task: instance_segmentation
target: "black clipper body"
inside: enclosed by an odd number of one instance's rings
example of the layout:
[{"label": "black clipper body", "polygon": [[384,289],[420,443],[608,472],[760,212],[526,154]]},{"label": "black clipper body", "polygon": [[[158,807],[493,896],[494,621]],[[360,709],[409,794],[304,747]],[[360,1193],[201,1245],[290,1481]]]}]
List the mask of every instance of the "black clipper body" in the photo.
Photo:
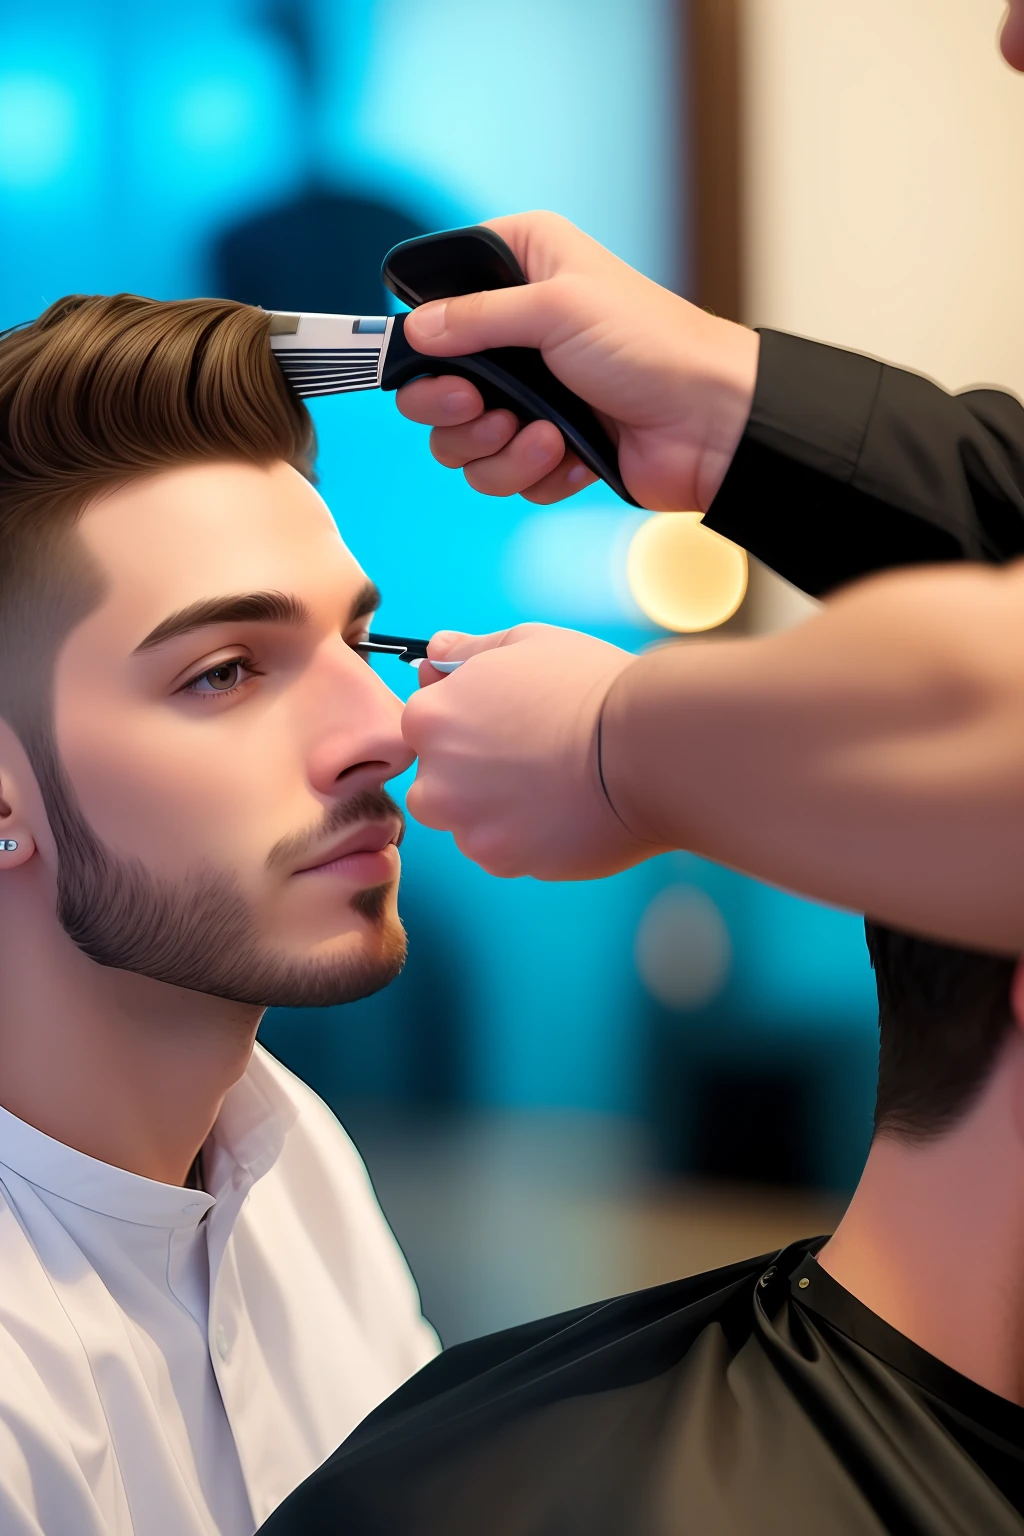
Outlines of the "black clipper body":
[{"label": "black clipper body", "polygon": [[[274,314],[271,326],[271,344],[285,373],[299,394],[306,396],[377,387],[390,391],[419,376],[453,374],[474,382],[488,408],[507,407],[523,422],[544,418],[555,424],[578,457],[629,505],[638,505],[621,480],[615,447],[590,407],[555,377],[535,348],[500,348],[457,357],[435,358],[416,351],[405,337],[403,316],[386,317]],[[402,301],[414,307],[434,299],[522,284],[527,281],[509,247],[492,230],[479,226],[437,233],[403,242],[389,251],[382,268],[383,283]]]}]

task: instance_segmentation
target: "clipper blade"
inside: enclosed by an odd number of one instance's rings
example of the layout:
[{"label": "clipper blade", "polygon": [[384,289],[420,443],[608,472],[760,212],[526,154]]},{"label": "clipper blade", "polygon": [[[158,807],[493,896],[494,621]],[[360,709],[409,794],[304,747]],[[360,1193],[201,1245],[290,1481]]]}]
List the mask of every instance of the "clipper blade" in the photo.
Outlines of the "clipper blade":
[{"label": "clipper blade", "polygon": [[309,312],[301,313],[272,312],[270,330],[271,348],[285,376],[300,397],[307,398],[380,387],[384,357],[394,318],[341,315]]}]

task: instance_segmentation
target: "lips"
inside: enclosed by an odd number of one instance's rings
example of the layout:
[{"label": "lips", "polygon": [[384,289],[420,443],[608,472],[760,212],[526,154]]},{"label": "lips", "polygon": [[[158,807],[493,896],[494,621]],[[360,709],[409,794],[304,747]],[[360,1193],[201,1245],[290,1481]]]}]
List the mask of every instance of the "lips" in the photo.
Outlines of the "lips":
[{"label": "lips", "polygon": [[293,873],[300,874],[308,873],[346,864],[362,855],[380,855],[391,845],[397,842],[401,829],[399,822],[393,818],[385,821],[371,823],[355,829],[345,837],[321,852]]}]

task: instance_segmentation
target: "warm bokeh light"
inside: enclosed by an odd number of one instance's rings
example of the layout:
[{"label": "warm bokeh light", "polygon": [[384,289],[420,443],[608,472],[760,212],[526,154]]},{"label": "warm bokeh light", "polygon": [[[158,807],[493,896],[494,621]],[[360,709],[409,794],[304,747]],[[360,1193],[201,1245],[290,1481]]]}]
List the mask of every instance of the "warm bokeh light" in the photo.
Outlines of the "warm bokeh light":
[{"label": "warm bokeh light", "polygon": [[698,632],[722,624],[737,610],[746,592],[748,567],[746,554],[740,547],[703,526],[700,512],[657,513],[642,524],[634,536],[628,552],[627,573],[630,590],[642,611],[657,624],[677,632]]},{"label": "warm bokeh light", "polygon": [[732,959],[730,934],[720,909],[705,892],[695,887],[680,884],[667,887],[655,896],[642,916],[635,941],[635,960],[640,977],[649,993],[669,1009],[685,1011],[703,1007],[718,995],[727,981]]}]

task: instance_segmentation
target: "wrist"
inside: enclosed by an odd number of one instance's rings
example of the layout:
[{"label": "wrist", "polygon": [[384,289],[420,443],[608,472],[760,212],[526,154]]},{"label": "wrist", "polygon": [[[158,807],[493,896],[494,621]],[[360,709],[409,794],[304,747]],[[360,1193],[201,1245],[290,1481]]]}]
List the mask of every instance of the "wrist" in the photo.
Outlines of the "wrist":
[{"label": "wrist", "polygon": [[602,792],[612,812],[633,840],[661,849],[675,846],[661,827],[652,792],[651,753],[644,740],[647,735],[644,704],[651,662],[660,654],[656,652],[637,658],[614,678],[603,700],[597,723],[597,770]]},{"label": "wrist", "polygon": [[757,380],[760,346],[760,334],[744,326],[710,316],[702,316],[707,324],[704,375],[699,387],[706,418],[694,480],[698,510],[707,511],[721,486],[750,419]]},{"label": "wrist", "polygon": [[631,827],[621,813],[609,788],[604,765],[604,741],[606,712],[611,695],[622,675],[621,672],[607,690],[602,700],[598,713],[594,739],[595,747],[595,771],[601,794],[607,806],[628,835],[635,836]]}]

